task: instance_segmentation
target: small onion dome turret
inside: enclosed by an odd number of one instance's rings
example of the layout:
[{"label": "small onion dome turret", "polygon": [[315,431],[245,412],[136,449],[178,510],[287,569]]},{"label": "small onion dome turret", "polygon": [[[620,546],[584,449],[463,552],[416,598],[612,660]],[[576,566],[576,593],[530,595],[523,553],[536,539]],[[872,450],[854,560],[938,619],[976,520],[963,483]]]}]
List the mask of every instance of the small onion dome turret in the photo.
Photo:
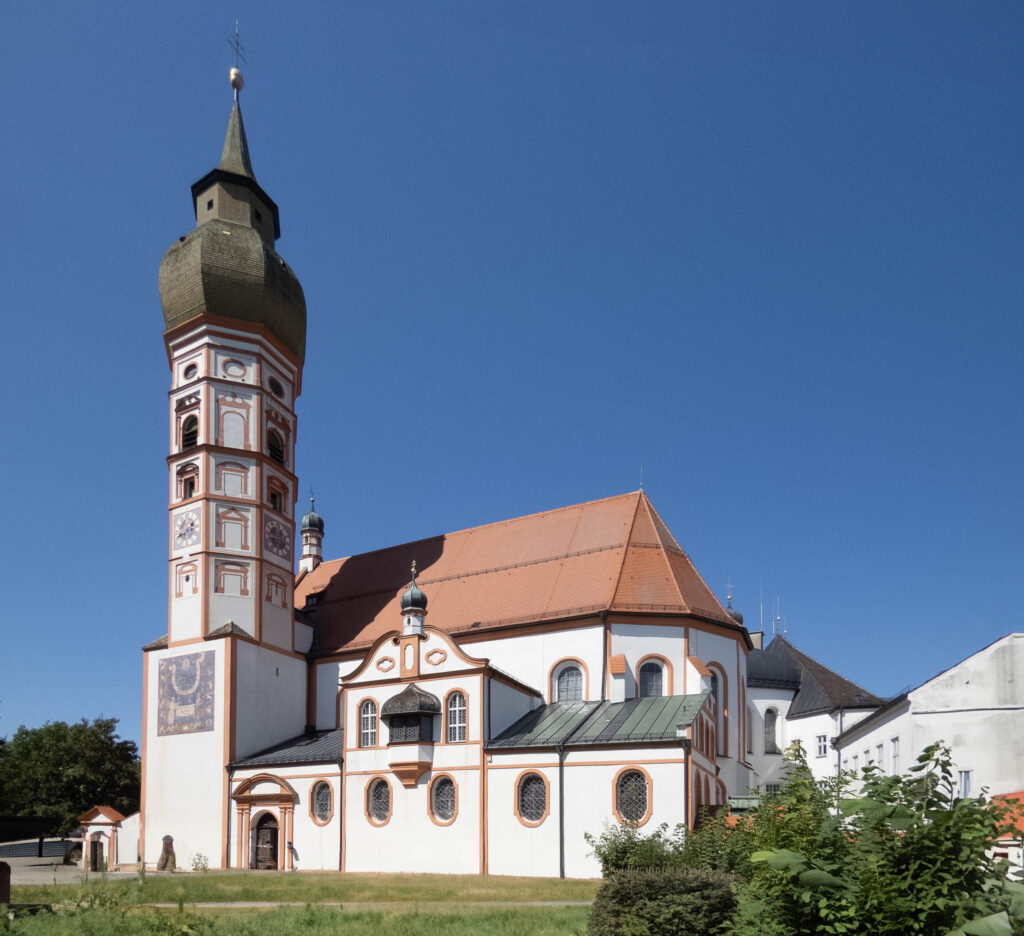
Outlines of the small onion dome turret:
[{"label": "small onion dome turret", "polygon": [[381,716],[386,718],[401,715],[432,715],[441,713],[441,703],[438,697],[422,689],[413,683],[402,691],[385,702],[381,710]]},{"label": "small onion dome turret", "polygon": [[314,530],[322,534],[324,531],[324,520],[315,511],[313,499],[311,497],[311,506],[310,511],[303,516],[301,520],[301,531],[304,532]]},{"label": "small onion dome turret", "polygon": [[726,613],[738,624],[742,626],[744,621],[743,614],[739,611],[732,608],[731,601],[727,604]]},{"label": "small onion dome turret", "polygon": [[416,565],[414,560],[412,566],[412,579],[410,584],[402,596],[401,601],[401,609],[403,613],[411,611],[416,611],[425,612],[427,608],[427,598],[423,591],[419,588],[416,582]]}]

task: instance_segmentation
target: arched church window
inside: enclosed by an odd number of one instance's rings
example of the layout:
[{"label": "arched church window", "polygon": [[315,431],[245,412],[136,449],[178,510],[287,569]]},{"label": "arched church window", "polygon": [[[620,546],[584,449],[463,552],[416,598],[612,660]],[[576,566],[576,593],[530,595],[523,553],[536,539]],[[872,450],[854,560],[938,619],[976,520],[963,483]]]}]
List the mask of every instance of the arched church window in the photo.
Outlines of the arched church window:
[{"label": "arched church window", "polygon": [[197,416],[193,415],[186,417],[182,424],[181,435],[181,449],[184,450],[196,447],[198,443],[198,437],[199,425]]},{"label": "arched church window", "polygon": [[330,785],[324,781],[319,781],[313,787],[311,799],[311,809],[314,820],[319,824],[326,824],[332,816],[332,793]]},{"label": "arched church window", "polygon": [[446,739],[449,743],[466,741],[466,698],[462,692],[456,691],[449,695],[446,708]]},{"label": "arched church window", "polygon": [[367,796],[366,811],[369,818],[374,824],[386,824],[390,818],[391,812],[391,799],[390,786],[384,778],[376,778],[370,782],[367,788]]},{"label": "arched church window", "polygon": [[647,776],[639,769],[626,769],[617,776],[615,787],[615,810],[620,820],[632,823],[641,823],[649,815],[649,793]]},{"label": "arched church window", "polygon": [[777,737],[777,719],[778,713],[774,708],[768,708],[764,715],[764,750],[766,754],[776,754],[780,753]]},{"label": "arched church window", "polygon": [[377,739],[377,708],[375,702],[367,699],[360,707],[360,724],[359,747],[372,747],[376,745]]},{"label": "arched church window", "polygon": [[639,697],[657,697],[663,695],[663,668],[660,663],[653,661],[647,661],[641,665],[638,675]]},{"label": "arched church window", "polygon": [[442,823],[449,823],[454,820],[456,812],[456,790],[454,782],[451,777],[443,775],[434,779],[430,789],[430,801],[431,813],[434,819]]},{"label": "arched church window", "polygon": [[583,676],[580,667],[573,663],[562,668],[558,675],[557,682],[556,701],[564,701],[583,700]]},{"label": "arched church window", "polygon": [[527,824],[539,824],[548,813],[547,802],[548,791],[546,782],[540,774],[530,772],[521,776],[517,786],[517,813],[521,821]]},{"label": "arched church window", "polygon": [[283,466],[285,462],[284,442],[280,434],[275,429],[269,429],[267,433],[267,449],[269,457]]}]

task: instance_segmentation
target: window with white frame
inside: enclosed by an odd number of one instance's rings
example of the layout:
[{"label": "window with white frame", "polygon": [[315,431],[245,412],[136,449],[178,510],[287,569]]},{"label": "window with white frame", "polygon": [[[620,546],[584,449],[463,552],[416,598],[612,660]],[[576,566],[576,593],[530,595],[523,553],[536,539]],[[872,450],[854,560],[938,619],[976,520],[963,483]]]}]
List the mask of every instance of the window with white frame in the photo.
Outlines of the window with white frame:
[{"label": "window with white frame", "polygon": [[446,716],[446,742],[466,742],[466,698],[462,692],[452,692],[448,698]]},{"label": "window with white frame", "polygon": [[556,682],[555,701],[577,701],[583,699],[583,676],[581,668],[574,664],[569,664],[562,667],[559,671]]},{"label": "window with white frame", "polygon": [[858,755],[852,755],[852,770],[856,773],[859,769],[859,759]]},{"label": "window with white frame", "polygon": [[360,706],[360,724],[359,747],[375,747],[377,742],[377,707],[374,701],[368,699]]},{"label": "window with white frame", "polygon": [[880,743],[876,745],[876,757],[875,762],[879,769],[884,772],[884,744]]},{"label": "window with white frame", "polygon": [[960,798],[969,798],[971,794],[971,788],[972,772],[969,770],[958,770],[958,790]]},{"label": "window with white frame", "polygon": [[640,697],[660,697],[663,693],[663,666],[657,661],[647,661],[640,666],[638,677],[638,689]]},{"label": "window with white frame", "polygon": [[891,773],[896,776],[899,772],[900,746],[899,737],[893,737],[890,742],[890,759]]},{"label": "window with white frame", "polygon": [[828,742],[827,735],[816,735],[816,757],[823,757],[827,756],[828,750]]}]

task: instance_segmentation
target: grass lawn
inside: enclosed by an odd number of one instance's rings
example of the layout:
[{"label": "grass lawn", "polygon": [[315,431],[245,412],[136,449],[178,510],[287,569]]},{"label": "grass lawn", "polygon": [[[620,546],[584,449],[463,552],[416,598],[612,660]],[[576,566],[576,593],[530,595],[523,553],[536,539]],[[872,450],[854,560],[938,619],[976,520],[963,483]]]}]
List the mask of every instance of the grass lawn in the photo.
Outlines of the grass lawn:
[{"label": "grass lawn", "polygon": [[[590,906],[512,907],[482,907],[477,904],[534,901],[591,901],[599,881],[471,876],[255,872],[210,872],[189,874],[147,875],[144,880],[106,880],[98,877],[82,885],[13,886],[13,904],[50,904],[55,909],[32,916],[18,915],[6,931],[0,919],[0,932],[12,936],[239,936],[302,933],[354,936],[467,936],[484,933],[488,936],[583,936]],[[266,909],[195,909],[192,904],[274,900],[307,905]],[[161,910],[145,904],[176,903],[179,909]]]},{"label": "grass lawn", "polygon": [[195,903],[240,901],[398,903],[415,905],[475,902],[566,901],[591,901],[601,881],[594,879],[559,879],[468,875],[464,876],[431,874],[372,874],[324,872],[200,872],[196,873],[149,874],[143,879],[103,880],[99,874],[84,885],[12,885],[12,903],[60,903],[72,899],[72,892],[81,892],[83,899],[90,893],[117,895],[132,903]]}]

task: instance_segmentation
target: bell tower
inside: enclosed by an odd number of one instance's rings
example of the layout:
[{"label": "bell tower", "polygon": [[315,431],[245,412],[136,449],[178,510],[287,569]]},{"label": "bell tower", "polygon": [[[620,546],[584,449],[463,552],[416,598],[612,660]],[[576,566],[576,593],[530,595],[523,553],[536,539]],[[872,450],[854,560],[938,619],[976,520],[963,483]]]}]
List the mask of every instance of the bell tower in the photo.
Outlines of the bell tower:
[{"label": "bell tower", "polygon": [[173,835],[179,864],[200,853],[212,867],[235,865],[247,851],[231,841],[236,810],[229,802],[226,764],[302,732],[304,725],[307,638],[296,632],[293,609],[296,481],[294,459],[296,431],[295,400],[300,393],[306,329],[305,300],[298,279],[274,248],[280,233],[279,209],[255,179],[239,102],[243,79],[237,68],[230,70],[234,99],[219,164],[191,186],[196,227],[169,247],[159,267],[159,286],[165,324],[164,339],[171,372],[169,400],[169,507],[168,624],[166,634],[145,647],[143,755],[143,852],[148,865],[157,861],[163,836]]}]

